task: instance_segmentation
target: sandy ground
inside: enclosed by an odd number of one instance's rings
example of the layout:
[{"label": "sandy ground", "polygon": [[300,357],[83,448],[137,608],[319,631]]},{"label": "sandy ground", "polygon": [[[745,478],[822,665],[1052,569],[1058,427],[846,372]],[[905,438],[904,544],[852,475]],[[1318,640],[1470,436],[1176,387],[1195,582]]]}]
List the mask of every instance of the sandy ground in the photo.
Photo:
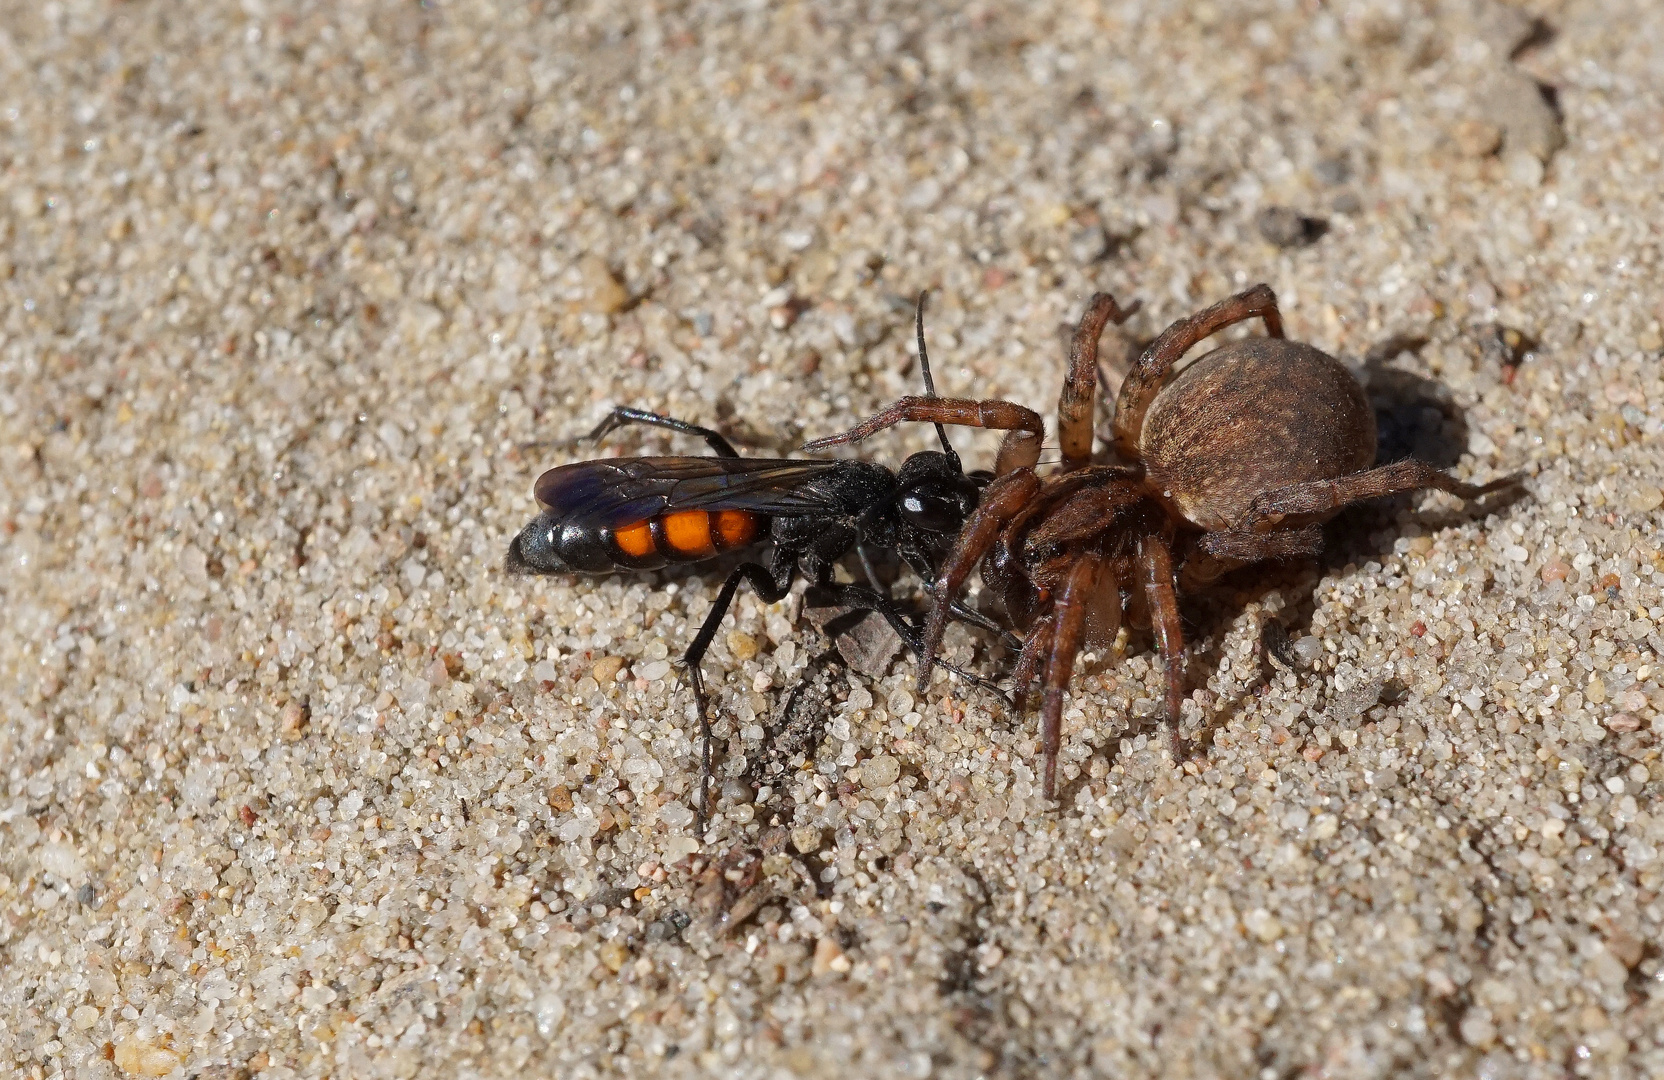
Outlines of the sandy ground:
[{"label": "sandy ground", "polygon": [[[0,29],[0,1074],[29,1077],[730,1076],[1664,1076],[1661,514],[1664,6],[1589,0],[964,5],[199,4],[8,1]],[[711,574],[582,580],[508,578],[500,564],[542,468],[596,451],[523,444],[583,434],[616,402],[714,424],[757,452],[778,454],[917,388],[908,304],[927,285],[939,387],[1052,408],[1069,326],[1094,288],[1144,302],[1131,339],[1257,280],[1276,287],[1291,331],[1366,373],[1392,454],[1416,452],[1475,481],[1524,470],[1527,496],[1474,510],[1434,494],[1346,514],[1321,562],[1245,575],[1188,602],[1191,764],[1178,768],[1154,725],[1162,674],[1144,634],[1087,658],[1066,714],[1061,805],[1038,799],[1035,728],[945,676],[918,699],[907,662],[852,673],[790,601],[741,601],[706,665],[717,688],[721,804],[707,844],[692,836],[696,725],[678,657],[716,592]],[[948,657],[991,673],[1010,660],[982,635],[954,629]],[[928,428],[874,438],[861,452],[889,462],[930,443]],[[1263,665],[1254,648],[1266,620],[1288,628],[1291,666]],[[630,431],[611,450],[703,453],[694,441]],[[985,465],[992,439],[961,439]]]}]

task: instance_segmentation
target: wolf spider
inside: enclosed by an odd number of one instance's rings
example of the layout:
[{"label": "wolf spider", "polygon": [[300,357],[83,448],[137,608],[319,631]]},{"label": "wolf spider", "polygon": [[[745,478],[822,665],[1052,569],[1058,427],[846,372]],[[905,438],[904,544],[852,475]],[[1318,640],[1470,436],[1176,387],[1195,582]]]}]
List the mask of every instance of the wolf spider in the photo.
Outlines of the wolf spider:
[{"label": "wolf spider", "polygon": [[[1256,562],[1316,555],[1323,549],[1321,524],[1352,503],[1431,487],[1470,500],[1519,483],[1518,475],[1472,486],[1416,459],[1372,467],[1377,451],[1375,418],[1361,385],[1342,364],[1314,347],[1285,339],[1274,292],[1262,283],[1171,325],[1142,352],[1120,387],[1112,422],[1114,462],[1092,463],[1098,343],[1105,326],[1131,316],[1106,293],[1096,293],[1076,329],[1057,412],[1061,463],[1042,474],[1037,443],[1006,444],[991,481],[930,591],[934,598],[920,656],[919,691],[927,686],[949,613],[948,606],[980,562],[984,582],[1001,598],[1014,624],[1027,632],[1013,673],[1019,715],[1037,675],[1042,685],[1041,724],[1045,798],[1054,798],[1063,704],[1076,656],[1088,639],[1112,640],[1123,619],[1152,631],[1166,674],[1165,713],[1176,735],[1185,688],[1178,594],[1204,587],[1228,571]],[[855,428],[810,444],[809,450],[854,441],[899,422],[937,420],[978,425],[928,399],[903,399]],[[1214,334],[1257,316],[1270,336],[1232,341],[1203,355],[1175,376],[1173,368],[1189,349]]]}]

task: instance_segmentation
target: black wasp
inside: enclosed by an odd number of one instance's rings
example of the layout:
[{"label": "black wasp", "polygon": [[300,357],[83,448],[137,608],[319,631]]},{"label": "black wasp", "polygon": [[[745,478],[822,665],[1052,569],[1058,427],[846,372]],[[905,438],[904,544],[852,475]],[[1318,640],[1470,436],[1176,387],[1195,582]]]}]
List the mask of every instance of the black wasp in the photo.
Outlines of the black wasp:
[{"label": "black wasp", "polygon": [[[1009,403],[935,397],[924,340],[922,293],[914,321],[926,396],[904,398],[882,414],[896,420],[934,421],[942,450],[915,452],[896,471],[867,461],[744,458],[714,430],[642,410],[619,406],[587,437],[594,439],[631,422],[703,437],[716,456],[618,458],[578,462],[548,470],[537,479],[533,494],[543,511],[512,540],[504,565],[511,573],[606,573],[656,570],[670,564],[702,562],[723,553],[765,543],[773,545],[768,564],[744,561],[730,573],[683,659],[699,705],[702,740],[701,812],[708,810],[710,723],[700,665],[741,583],[748,581],[766,603],[784,598],[798,573],[822,589],[832,604],[881,613],[916,654],[921,635],[876,580],[868,552],[895,552],[924,582],[932,582],[989,479],[986,473],[966,473],[942,426],[943,422],[1007,431],[1001,454],[1037,452],[1043,423],[1035,412]],[[869,584],[838,583],[833,578],[834,564],[853,552],[861,559]],[[987,619],[956,604],[956,616],[989,627]]]}]

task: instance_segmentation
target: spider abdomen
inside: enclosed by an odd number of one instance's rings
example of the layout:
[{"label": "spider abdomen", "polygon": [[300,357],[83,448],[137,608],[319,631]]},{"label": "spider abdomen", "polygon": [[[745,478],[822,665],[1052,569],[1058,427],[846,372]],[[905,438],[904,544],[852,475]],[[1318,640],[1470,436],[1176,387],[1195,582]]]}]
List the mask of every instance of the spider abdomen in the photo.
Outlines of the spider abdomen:
[{"label": "spider abdomen", "polygon": [[1164,386],[1150,406],[1138,441],[1149,490],[1178,515],[1207,532],[1229,529],[1241,522],[1256,495],[1292,484],[1337,478],[1372,467],[1376,452],[1376,421],[1362,386],[1341,363],[1312,346],[1280,338],[1250,338],[1226,344],[1196,360]]}]

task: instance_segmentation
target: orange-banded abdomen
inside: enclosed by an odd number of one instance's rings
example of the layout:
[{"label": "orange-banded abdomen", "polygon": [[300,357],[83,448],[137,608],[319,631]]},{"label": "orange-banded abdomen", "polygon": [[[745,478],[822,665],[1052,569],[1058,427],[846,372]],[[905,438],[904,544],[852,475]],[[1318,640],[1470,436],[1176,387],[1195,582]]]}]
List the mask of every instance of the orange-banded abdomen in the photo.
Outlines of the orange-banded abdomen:
[{"label": "orange-banded abdomen", "polygon": [[623,566],[648,568],[667,562],[694,562],[750,545],[763,535],[767,523],[765,515],[743,510],[681,510],[670,512],[612,529],[612,541],[617,561]]}]

